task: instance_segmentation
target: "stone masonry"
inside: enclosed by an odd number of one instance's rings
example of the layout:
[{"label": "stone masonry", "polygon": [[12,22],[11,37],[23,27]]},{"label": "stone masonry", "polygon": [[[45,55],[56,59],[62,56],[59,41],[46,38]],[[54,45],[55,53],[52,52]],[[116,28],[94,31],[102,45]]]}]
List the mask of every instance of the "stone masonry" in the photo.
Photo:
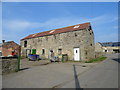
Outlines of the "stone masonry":
[{"label": "stone masonry", "polygon": [[[22,56],[26,56],[26,50],[28,49],[32,50],[30,49],[36,49],[36,54],[40,55],[41,57],[48,58],[49,54],[49,51],[52,50],[53,50],[53,51],[55,55],[55,56],[59,56],[58,53],[58,49],[61,49],[62,50],[62,54],[66,54],[68,55],[68,59],[70,60],[74,60],[74,48],[76,48],[76,47],[80,49],[80,60],[88,60],[94,58],[95,58],[94,45],[94,34],[92,28],[91,30],[91,25],[90,25],[85,29],[79,29],[81,30],[72,31],[61,33],[51,35],[47,35],[39,37],[26,39],[22,39],[20,45],[21,43],[21,54]],[[46,50],[45,51],[45,53],[46,54],[42,55],[42,49]],[[24,42],[27,41],[27,47],[24,47]]]},{"label": "stone masonry", "polygon": [[4,59],[0,59],[0,63],[2,64],[0,69],[2,69],[2,73],[3,75],[6,74],[18,71],[18,59],[16,58],[6,58]]}]

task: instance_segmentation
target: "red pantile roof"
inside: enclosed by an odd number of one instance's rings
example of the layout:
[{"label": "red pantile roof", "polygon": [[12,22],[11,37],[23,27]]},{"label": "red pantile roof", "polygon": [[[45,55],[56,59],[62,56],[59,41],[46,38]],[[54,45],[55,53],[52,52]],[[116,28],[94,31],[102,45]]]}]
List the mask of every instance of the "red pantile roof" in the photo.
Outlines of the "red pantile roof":
[{"label": "red pantile roof", "polygon": [[26,37],[20,40],[23,40],[33,38],[44,36],[48,35],[52,35],[55,34],[68,32],[73,31],[85,29],[90,25],[89,21],[88,23],[79,24],[75,25],[62,28],[52,30],[38,33],[29,35]]}]

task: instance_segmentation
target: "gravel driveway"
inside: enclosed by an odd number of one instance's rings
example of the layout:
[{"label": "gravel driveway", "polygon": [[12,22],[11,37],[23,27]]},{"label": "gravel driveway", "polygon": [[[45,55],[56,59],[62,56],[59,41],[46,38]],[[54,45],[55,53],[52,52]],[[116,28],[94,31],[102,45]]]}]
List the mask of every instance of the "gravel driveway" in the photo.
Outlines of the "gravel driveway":
[{"label": "gravel driveway", "polygon": [[46,65],[52,63],[48,60],[44,60],[34,61],[29,61],[29,59],[27,57],[26,59],[22,59],[20,62],[20,68],[23,69],[30,68],[36,66]]}]

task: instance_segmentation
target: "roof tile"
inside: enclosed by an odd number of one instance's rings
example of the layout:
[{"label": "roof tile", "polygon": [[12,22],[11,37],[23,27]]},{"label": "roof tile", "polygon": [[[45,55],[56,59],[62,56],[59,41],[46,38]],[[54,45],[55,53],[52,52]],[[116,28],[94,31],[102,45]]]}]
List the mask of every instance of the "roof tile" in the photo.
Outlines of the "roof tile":
[{"label": "roof tile", "polygon": [[84,29],[85,29],[90,25],[89,21],[88,23],[79,24],[75,25],[62,28],[56,29],[55,29],[48,31],[38,33],[29,35],[26,37],[20,40],[23,40],[33,38],[44,36],[48,35],[52,35],[55,34],[68,32],[73,31]]}]

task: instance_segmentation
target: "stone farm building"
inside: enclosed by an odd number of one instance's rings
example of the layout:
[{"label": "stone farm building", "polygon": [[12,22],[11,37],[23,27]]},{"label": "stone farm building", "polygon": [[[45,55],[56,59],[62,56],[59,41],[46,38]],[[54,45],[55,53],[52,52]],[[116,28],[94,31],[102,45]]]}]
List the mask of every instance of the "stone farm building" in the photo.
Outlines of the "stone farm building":
[{"label": "stone farm building", "polygon": [[94,45],[94,34],[90,23],[89,22],[87,23],[79,24],[62,28],[52,30],[38,33],[33,34],[29,35],[21,40],[21,54],[22,56],[26,56],[31,53],[41,55],[39,56],[46,59],[49,58],[49,54],[52,52],[54,52],[54,56],[58,56],[59,57],[63,54],[67,54],[68,56],[68,60],[73,60],[77,61],[84,60],[88,60],[94,58],[95,58]]},{"label": "stone farm building", "polygon": [[96,42],[95,49],[96,52],[111,53],[120,53],[120,42],[106,42],[102,43],[98,42],[97,44]]}]

